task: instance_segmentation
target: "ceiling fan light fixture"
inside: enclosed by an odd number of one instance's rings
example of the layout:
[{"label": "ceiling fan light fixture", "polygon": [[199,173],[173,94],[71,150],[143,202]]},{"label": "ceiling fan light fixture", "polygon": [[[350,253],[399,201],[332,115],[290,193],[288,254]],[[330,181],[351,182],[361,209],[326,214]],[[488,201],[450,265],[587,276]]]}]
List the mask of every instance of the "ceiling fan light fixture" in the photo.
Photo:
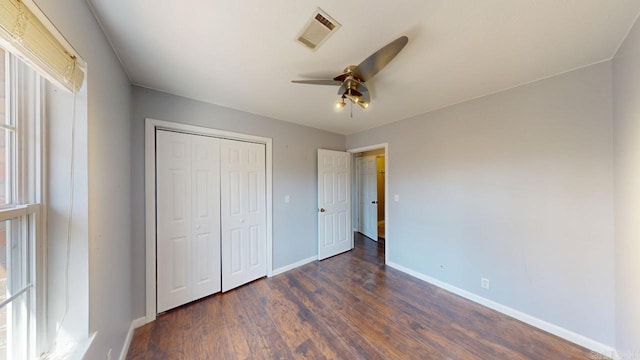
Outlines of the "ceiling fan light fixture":
[{"label": "ceiling fan light fixture", "polygon": [[357,104],[363,109],[367,109],[369,105],[369,102],[363,101],[358,101]]},{"label": "ceiling fan light fixture", "polygon": [[363,94],[353,88],[348,88],[343,95],[343,99],[345,97],[347,98],[352,102],[357,104],[360,100],[363,95]]},{"label": "ceiling fan light fixture", "polygon": [[345,96],[343,95],[341,99],[336,103],[336,107],[337,109],[341,109],[345,107],[346,105],[345,100]]}]

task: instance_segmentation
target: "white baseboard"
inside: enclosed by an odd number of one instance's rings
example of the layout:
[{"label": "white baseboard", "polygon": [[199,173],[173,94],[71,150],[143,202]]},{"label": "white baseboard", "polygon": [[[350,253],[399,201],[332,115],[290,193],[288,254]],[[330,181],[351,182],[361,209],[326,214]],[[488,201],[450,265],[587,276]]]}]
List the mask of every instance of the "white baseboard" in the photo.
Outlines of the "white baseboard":
[{"label": "white baseboard", "polygon": [[296,268],[307,264],[317,260],[317,256],[313,256],[308,258],[286,266],[273,270],[271,275],[270,276],[270,277],[278,275]]},{"label": "white baseboard", "polygon": [[146,318],[144,317],[139,317],[141,318],[134,319],[131,323],[122,349],[119,358],[119,360],[125,360],[132,340],[133,334],[135,329],[141,326],[146,324]]},{"label": "white baseboard", "polygon": [[472,293],[426,275],[392,262],[387,262],[388,266],[455,294],[484,306],[509,316],[535,327],[550,333],[591,350],[600,354],[606,355],[615,359],[616,353],[615,349],[609,346],[551,323],[545,321],[485,298]]}]

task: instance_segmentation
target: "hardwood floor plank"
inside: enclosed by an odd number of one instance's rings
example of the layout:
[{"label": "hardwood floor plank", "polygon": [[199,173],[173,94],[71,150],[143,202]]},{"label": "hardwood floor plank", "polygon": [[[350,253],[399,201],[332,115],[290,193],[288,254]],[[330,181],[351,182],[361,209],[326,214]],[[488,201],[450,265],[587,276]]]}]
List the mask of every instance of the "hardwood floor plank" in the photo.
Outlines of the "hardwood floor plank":
[{"label": "hardwood floor plank", "polygon": [[594,355],[588,350],[424,282],[384,265],[384,245],[356,235],[355,248],[347,253],[309,264],[269,279],[262,279],[223,294],[218,294],[170,311],[135,331],[127,359],[591,359]]},{"label": "hardwood floor plank", "polygon": [[[266,297],[271,296],[275,293],[278,293],[277,301],[272,304],[275,306],[266,308],[274,322],[278,325],[280,329],[287,329],[289,334],[294,333],[293,335],[285,336],[285,340],[298,337],[303,340],[301,350],[303,350],[303,357],[307,358],[307,352],[310,352],[309,347],[313,350],[318,349],[318,354],[308,358],[320,358],[325,356],[329,358],[338,358],[346,354],[357,355],[356,353],[351,353],[351,349],[327,326],[322,321],[316,313],[309,308],[292,293],[288,287],[279,285],[275,279],[267,281],[261,283],[266,286],[256,288],[261,290],[260,295]],[[296,354],[300,346],[296,346]]]},{"label": "hardwood floor plank", "polygon": [[325,277],[319,271],[311,275],[304,273],[308,276],[313,276],[324,290],[319,297],[328,307],[333,309],[368,338],[372,338],[377,347],[381,344],[380,349],[386,357],[409,359],[414,358],[424,350],[429,344],[415,337],[408,331],[400,326],[392,319],[381,312],[375,310],[371,305],[341,286],[340,281],[333,281]]},{"label": "hardwood floor plank", "polygon": [[265,279],[252,283],[231,291],[236,291],[243,306],[253,329],[256,333],[260,335],[261,342],[252,349],[255,353],[265,354],[270,359],[294,359],[293,353],[284,340],[281,333],[266,313],[265,309],[269,306],[272,300],[267,298],[259,299],[254,290],[254,286]]},{"label": "hardwood floor plank", "polygon": [[[375,309],[380,315],[382,322],[394,322],[403,332],[408,334],[419,342],[428,339],[429,346],[423,350],[425,355],[440,356],[446,356],[452,358],[471,358],[475,356],[488,356],[515,359],[519,359],[518,354],[506,350],[498,351],[490,347],[485,347],[474,344],[466,348],[459,345],[455,342],[456,336],[450,323],[438,319],[436,314],[420,311],[414,306],[404,301],[400,301],[395,293],[375,291],[381,287],[373,286],[371,290],[365,290],[366,282],[358,293],[358,298],[363,302],[355,306],[361,306],[367,309]],[[347,275],[343,281],[335,283],[343,292],[349,289],[358,289],[361,285],[357,279],[352,279]],[[334,274],[333,276],[340,277],[340,275]]]},{"label": "hardwood floor plank", "polygon": [[[190,339],[184,342],[185,347],[184,352],[186,354],[185,358],[195,358],[199,356],[206,359],[238,359],[232,341],[236,339],[230,334],[229,329],[225,324],[225,312],[227,309],[223,307],[223,301],[220,297],[211,301],[202,300],[197,302],[197,312],[189,311],[192,309],[184,308],[183,312],[193,315],[189,317],[192,325],[191,330],[186,329],[180,332]],[[218,339],[215,341],[201,341],[204,339]]]},{"label": "hardwood floor plank", "polygon": [[385,359],[384,354],[376,349],[374,345],[360,332],[356,328],[346,321],[344,317],[334,311],[320,300],[319,296],[321,296],[323,291],[310,281],[300,281],[300,275],[290,274],[286,274],[273,279],[274,282],[283,281],[283,286],[287,286],[294,295],[306,306],[314,310],[322,321],[323,326],[327,327],[327,332],[335,334],[336,338],[341,339],[346,343],[357,358],[372,359]]},{"label": "hardwood floor plank", "polygon": [[[283,337],[298,358],[311,359],[325,357],[334,358],[338,355],[325,340],[320,334],[314,333],[321,329],[317,325],[317,320],[310,313],[308,309],[298,307],[283,296],[281,296],[273,302],[271,307],[267,310],[274,322],[283,333]],[[279,293],[283,289],[278,289]]]},{"label": "hardwood floor plank", "polygon": [[144,355],[148,353],[148,345],[150,341],[151,330],[152,330],[155,324],[147,324],[143,326],[136,329],[132,338],[128,354],[128,359],[144,359]]},{"label": "hardwood floor plank", "polygon": [[257,332],[253,330],[247,315],[235,291],[231,291],[222,296],[220,296],[224,323],[228,331],[229,337],[237,359],[249,359],[253,357],[253,353],[252,349],[260,348],[261,339],[257,339]]},{"label": "hardwood floor plank", "polygon": [[338,278],[336,285],[344,291],[355,289],[360,300],[366,301],[366,307],[376,308],[380,312],[385,314],[387,321],[396,323],[402,328],[410,329],[409,333],[420,339],[429,339],[434,347],[430,350],[431,355],[450,356],[455,358],[462,357],[466,358],[476,356],[483,358],[491,357],[496,358],[520,359],[522,357],[506,348],[502,347],[486,346],[482,343],[464,342],[465,346],[458,345],[457,338],[464,338],[469,335],[467,329],[455,329],[450,319],[430,308],[419,309],[421,304],[415,304],[401,297],[398,291],[389,291],[388,287],[379,285],[388,280],[372,279],[370,271],[360,264],[347,276],[328,269],[331,279]]},{"label": "hardwood floor plank", "polygon": [[[487,309],[470,301],[444,291],[431,285],[410,277],[405,274],[389,268],[385,273],[389,278],[387,287],[373,286],[374,290],[389,289],[398,294],[398,298],[407,301],[403,306],[411,306],[420,308],[424,302],[429,307],[422,307],[421,311],[425,312],[422,316],[429,319],[438,320],[437,328],[443,331],[450,323],[458,330],[457,332],[447,331],[448,336],[455,340],[459,339],[458,343],[484,358],[491,356],[498,356],[503,357],[510,353],[509,358],[536,358],[542,356],[546,358],[574,358],[576,346],[563,351],[563,355],[559,355],[556,349],[550,348],[546,342],[551,334],[531,327],[507,316]],[[369,274],[369,269],[365,269],[363,263],[352,268],[352,277],[351,281],[355,282]],[[395,286],[403,281],[411,281],[413,286]],[[578,347],[578,352],[584,356],[585,349]],[[500,335],[506,333],[515,335],[507,337]],[[502,354],[494,353],[497,349],[501,349]],[[358,260],[349,258],[350,263]],[[470,339],[478,339],[475,343]],[[517,356],[513,353],[523,353]],[[380,277],[382,272],[375,275]],[[468,321],[474,319],[473,323]],[[526,338],[526,342],[521,341]]]},{"label": "hardwood floor plank", "polygon": [[[448,324],[439,323],[434,326],[428,326],[433,321],[426,314],[413,311],[405,303],[399,302],[387,301],[387,297],[396,297],[396,294],[369,294],[365,291],[352,291],[359,290],[360,285],[353,282],[342,282],[351,276],[346,276],[341,280],[342,274],[332,274],[324,280],[329,281],[340,279],[334,282],[334,286],[339,293],[347,293],[351,291],[358,294],[357,299],[349,299],[345,301],[354,304],[354,309],[367,318],[375,318],[380,322],[379,327],[383,327],[393,335],[402,336],[413,341],[414,347],[412,354],[417,354],[421,357],[429,356],[441,358],[446,356],[448,358],[474,358],[474,353],[468,351],[463,347],[458,346],[455,342],[448,340],[451,336]],[[495,358],[507,358],[518,359],[517,354],[492,351],[489,355]],[[480,353],[486,355],[486,351],[475,351],[476,354]],[[324,277],[320,273],[318,277]],[[427,321],[419,321],[423,318]],[[442,330],[448,330],[444,334]]]},{"label": "hardwood floor plank", "polygon": [[228,329],[231,343],[236,355],[236,359],[268,359],[273,357],[273,352],[268,344],[268,340],[263,336],[262,331],[258,326],[258,322],[254,321],[251,317],[254,313],[247,313],[245,305],[239,295],[238,289],[227,292],[222,297],[224,304],[223,309],[225,309],[224,316],[225,325]]}]

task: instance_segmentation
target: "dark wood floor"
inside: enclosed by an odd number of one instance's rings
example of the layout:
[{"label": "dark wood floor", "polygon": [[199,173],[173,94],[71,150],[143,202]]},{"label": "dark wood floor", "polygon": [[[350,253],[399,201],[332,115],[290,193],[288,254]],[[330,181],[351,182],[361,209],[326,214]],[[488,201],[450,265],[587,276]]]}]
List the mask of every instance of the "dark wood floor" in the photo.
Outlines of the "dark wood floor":
[{"label": "dark wood floor", "polygon": [[128,359],[358,359],[588,359],[594,355],[588,350],[384,266],[384,248],[377,243],[357,234],[353,251],[319,262],[312,263],[272,278],[259,280],[224,294],[215,295],[168,312],[155,321],[136,330],[128,354]]}]

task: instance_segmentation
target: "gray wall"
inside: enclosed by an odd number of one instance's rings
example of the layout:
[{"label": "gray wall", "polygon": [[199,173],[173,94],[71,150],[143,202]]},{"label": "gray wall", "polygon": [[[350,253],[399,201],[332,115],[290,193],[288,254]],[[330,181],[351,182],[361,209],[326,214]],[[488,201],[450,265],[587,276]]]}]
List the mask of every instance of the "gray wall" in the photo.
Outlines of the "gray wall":
[{"label": "gray wall", "polygon": [[[276,269],[313,256],[317,254],[317,215],[317,149],[345,150],[345,136],[268,118],[215,105],[134,86],[133,95],[133,117],[131,125],[132,143],[132,165],[133,192],[131,205],[133,212],[133,276],[132,287],[134,303],[134,314],[138,317],[145,315],[145,281],[144,174],[144,122],[147,117],[156,119],[273,138],[273,267]],[[284,204],[284,195],[290,195],[290,203]]]},{"label": "gray wall", "polygon": [[616,265],[615,277],[616,289],[616,345],[623,359],[640,358],[640,207],[640,25],[636,24],[616,55],[613,68],[614,120],[615,163]]},{"label": "gray wall", "polygon": [[[607,62],[429,113],[347,137],[347,148],[355,148],[385,142],[390,143],[387,161],[390,216],[387,220],[388,260],[418,272],[554,324],[610,346],[614,345],[614,283],[612,98],[611,93],[611,65]],[[480,277],[490,278],[491,290],[480,288]],[[393,202],[393,194],[400,194],[400,202]]]},{"label": "gray wall", "polygon": [[[96,336],[86,358],[91,359],[104,359],[109,349],[113,349],[114,359],[122,348],[132,318],[131,305],[131,274],[130,143],[131,87],[125,74],[85,1],[35,0],[40,8],[88,63],[87,92],[78,99],[79,104],[88,104],[84,111],[80,108],[76,135],[75,202],[70,278],[71,302],[70,317],[67,321],[88,323],[89,332],[95,332]],[[65,227],[59,216],[66,216],[63,209],[68,193],[68,181],[56,176],[56,187],[50,190],[58,192],[52,199],[59,205],[52,210],[58,218],[51,221]],[[70,140],[70,119],[56,124],[55,134],[65,137],[54,143],[63,144],[63,148],[49,150],[68,157],[68,144]],[[59,245],[65,241],[64,235],[49,237],[50,243]],[[73,306],[76,299],[87,299],[87,285],[88,289],[88,303],[80,304],[80,308]],[[61,169],[59,174],[68,172],[64,159],[60,158]],[[57,282],[49,290],[53,292],[62,292]],[[65,273],[59,268],[51,269],[53,274]],[[66,133],[57,125],[66,124]],[[54,315],[61,314],[58,308]],[[51,234],[65,234],[59,231]]]}]

